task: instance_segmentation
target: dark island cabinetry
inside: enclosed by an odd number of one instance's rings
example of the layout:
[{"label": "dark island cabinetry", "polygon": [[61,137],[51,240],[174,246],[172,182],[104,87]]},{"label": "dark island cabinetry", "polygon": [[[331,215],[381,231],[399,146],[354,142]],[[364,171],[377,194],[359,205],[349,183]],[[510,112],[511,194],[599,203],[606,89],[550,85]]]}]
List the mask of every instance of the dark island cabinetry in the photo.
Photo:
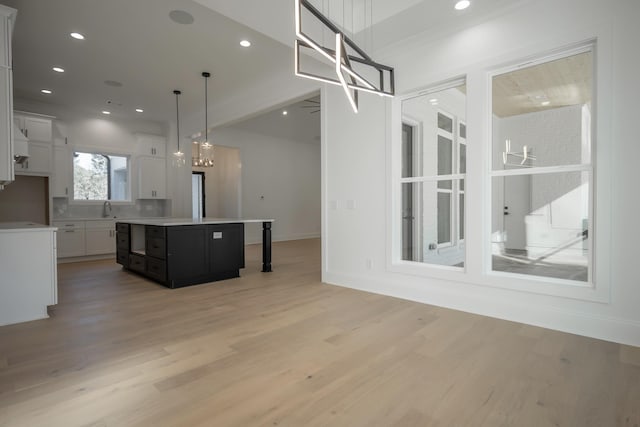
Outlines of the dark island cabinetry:
[{"label": "dark island cabinetry", "polygon": [[245,266],[244,255],[244,224],[239,223],[162,226],[124,223],[117,223],[117,262],[125,268],[143,275],[168,287],[173,288],[232,278],[239,277],[239,270]]}]

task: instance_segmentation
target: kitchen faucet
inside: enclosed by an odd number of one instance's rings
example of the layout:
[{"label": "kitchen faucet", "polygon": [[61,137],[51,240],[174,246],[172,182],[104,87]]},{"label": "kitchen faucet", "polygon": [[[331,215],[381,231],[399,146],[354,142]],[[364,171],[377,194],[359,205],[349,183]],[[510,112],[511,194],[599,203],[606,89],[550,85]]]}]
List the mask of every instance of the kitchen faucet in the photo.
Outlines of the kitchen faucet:
[{"label": "kitchen faucet", "polygon": [[111,217],[112,215],[112,207],[110,202],[109,201],[105,201],[103,207],[103,217]]}]

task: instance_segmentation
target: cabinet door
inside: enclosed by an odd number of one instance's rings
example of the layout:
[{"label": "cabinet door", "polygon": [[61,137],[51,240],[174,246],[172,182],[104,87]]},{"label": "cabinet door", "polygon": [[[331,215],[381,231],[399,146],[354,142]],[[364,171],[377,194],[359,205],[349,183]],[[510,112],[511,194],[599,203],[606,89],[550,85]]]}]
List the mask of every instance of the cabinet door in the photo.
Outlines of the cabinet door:
[{"label": "cabinet door", "polygon": [[11,22],[8,17],[4,15],[0,15],[0,66],[11,67],[11,36],[12,32],[11,27]]},{"label": "cabinet door", "polygon": [[139,176],[139,188],[138,199],[162,199],[166,198],[166,162],[164,158],[144,157],[140,157],[138,160]]},{"label": "cabinet door", "polygon": [[85,255],[85,229],[59,229],[56,234],[57,242],[57,250],[59,258],[81,256]]},{"label": "cabinet door", "polygon": [[244,228],[243,224],[223,224],[219,225],[212,225],[208,226],[210,263],[210,272],[215,273],[237,270],[244,267]]},{"label": "cabinet door", "polygon": [[51,146],[45,143],[29,142],[29,157],[25,162],[16,167],[16,173],[23,174],[47,174],[51,172]]},{"label": "cabinet door", "polygon": [[166,156],[166,140],[164,137],[153,135],[137,134],[138,148],[138,153],[143,156],[164,157]]},{"label": "cabinet door", "polygon": [[[11,77],[11,70],[0,66],[0,184],[12,182],[14,178],[13,144],[12,139],[12,101],[13,97]],[[0,22],[3,20],[0,16]]]},{"label": "cabinet door", "polygon": [[66,146],[55,146],[53,152],[53,159],[52,182],[52,197],[68,197],[70,192],[72,167],[71,152]]},{"label": "cabinet door", "polygon": [[208,225],[190,226],[175,226],[167,227],[167,258],[168,276],[169,280],[178,283],[189,279],[208,276],[209,272],[208,238],[209,238]]},{"label": "cabinet door", "polygon": [[86,255],[93,255],[110,254],[116,252],[116,245],[115,230],[111,229],[93,229],[87,228],[85,231]]},{"label": "cabinet door", "polygon": [[24,116],[24,131],[25,135],[30,141],[45,142],[52,143],[52,121],[49,119],[36,117],[32,117]]}]

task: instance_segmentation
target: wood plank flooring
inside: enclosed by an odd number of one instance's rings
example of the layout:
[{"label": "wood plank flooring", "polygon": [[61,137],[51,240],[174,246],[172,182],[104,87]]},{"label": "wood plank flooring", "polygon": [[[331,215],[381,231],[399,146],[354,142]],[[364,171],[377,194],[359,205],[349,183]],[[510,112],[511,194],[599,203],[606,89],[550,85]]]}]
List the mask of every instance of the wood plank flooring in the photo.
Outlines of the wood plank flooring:
[{"label": "wood plank flooring", "polygon": [[640,349],[328,285],[320,284],[320,245],[318,239],[274,244],[274,273],[260,274],[260,246],[247,246],[247,266],[241,278],[199,286],[171,290],[124,271],[111,260],[59,265],[59,301],[50,319],[0,328],[0,426],[525,426],[640,426]]}]

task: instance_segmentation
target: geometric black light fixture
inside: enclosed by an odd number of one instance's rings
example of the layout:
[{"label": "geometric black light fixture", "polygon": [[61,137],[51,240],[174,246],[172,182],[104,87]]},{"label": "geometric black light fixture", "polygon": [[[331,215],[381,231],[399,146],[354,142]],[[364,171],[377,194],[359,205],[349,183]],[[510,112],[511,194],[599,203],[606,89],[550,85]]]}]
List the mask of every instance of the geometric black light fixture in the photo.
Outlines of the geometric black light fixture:
[{"label": "geometric black light fixture", "polygon": [[[358,112],[358,92],[362,91],[376,94],[383,96],[393,97],[395,93],[394,68],[375,62],[339,28],[306,0],[295,0],[295,29],[296,33],[295,48],[295,74],[298,76],[320,81],[331,84],[342,86],[354,112]],[[300,58],[303,49],[309,49],[311,53],[317,53],[331,64],[333,72],[329,75],[324,76],[301,70]],[[324,46],[322,42],[313,39],[303,28],[303,15],[313,18],[316,30],[319,23],[323,30],[332,34],[330,46]]]}]

